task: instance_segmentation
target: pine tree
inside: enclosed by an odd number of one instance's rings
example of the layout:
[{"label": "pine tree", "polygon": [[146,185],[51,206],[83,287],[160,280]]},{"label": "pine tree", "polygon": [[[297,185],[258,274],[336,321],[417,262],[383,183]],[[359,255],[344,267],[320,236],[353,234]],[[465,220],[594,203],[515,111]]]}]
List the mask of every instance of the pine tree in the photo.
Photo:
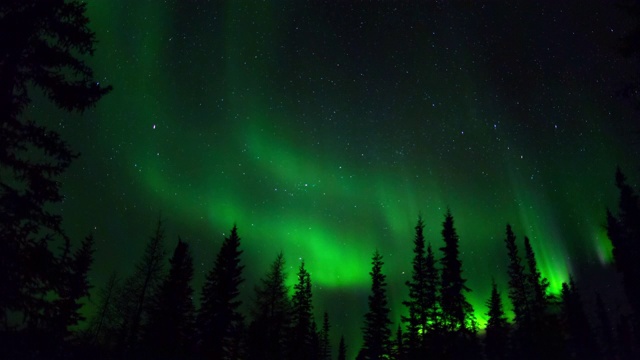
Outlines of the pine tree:
[{"label": "pine tree", "polygon": [[319,338],[320,346],[319,360],[332,360],[332,354],[330,340],[330,329],[329,316],[327,312],[325,312],[323,318],[323,323]]},{"label": "pine tree", "polygon": [[506,236],[505,241],[508,253],[509,263],[508,267],[509,283],[509,297],[512,304],[515,317],[515,322],[518,327],[524,326],[529,313],[529,307],[527,291],[527,278],[525,274],[525,270],[518,252],[515,235],[512,230],[511,226],[507,223],[506,230]]},{"label": "pine tree", "polygon": [[94,105],[111,87],[101,87],[93,78],[93,72],[83,58],[94,53],[95,34],[89,29],[85,3],[81,1],[59,1],[13,0],[0,2],[0,145],[0,243],[0,328],[9,329],[8,313],[20,313],[25,320],[21,327],[33,331],[51,326],[49,315],[59,313],[53,307],[50,295],[65,286],[66,276],[60,276],[64,264],[49,247],[53,240],[68,240],[61,227],[62,217],[50,211],[64,199],[60,192],[59,178],[77,156],[61,138],[59,134],[24,116],[23,112],[31,102],[30,91],[37,87],[59,108],[70,111],[82,111]]},{"label": "pine tree", "polygon": [[600,347],[602,351],[603,359],[614,359],[617,355],[615,349],[614,343],[613,328],[607,310],[599,293],[596,293],[596,315],[598,322],[598,330]]},{"label": "pine tree", "polygon": [[487,360],[494,360],[507,359],[507,350],[509,339],[509,325],[506,318],[501,297],[494,279],[493,281],[491,295],[487,303],[489,310],[487,314],[488,320],[485,332],[485,352]]},{"label": "pine tree", "polygon": [[94,244],[94,240],[93,235],[88,235],[81,243],[79,248],[71,255],[63,255],[63,263],[62,272],[58,275],[65,278],[58,291],[59,295],[59,299],[55,301],[59,327],[53,331],[57,331],[60,338],[59,341],[63,341],[71,335],[71,328],[78,325],[81,321],[85,320],[84,316],[79,312],[83,305],[80,299],[87,298],[92,287],[88,279],[90,269],[93,262]]},{"label": "pine tree", "polygon": [[579,293],[572,277],[570,277],[570,284],[563,283],[561,295],[561,312],[567,343],[567,357],[570,359],[595,359],[599,358],[600,352],[596,345],[596,340],[593,334]]},{"label": "pine tree", "polygon": [[119,351],[124,353],[133,354],[139,350],[141,330],[147,323],[151,302],[164,274],[165,249],[164,244],[164,230],[163,221],[159,219],[153,236],[148,240],[142,257],[135,267],[134,273],[124,281],[122,285],[116,290],[115,304],[117,315],[118,331],[116,343]]},{"label": "pine tree", "polygon": [[90,343],[94,345],[98,345],[105,350],[113,350],[116,344],[116,338],[118,326],[118,316],[116,302],[119,280],[116,272],[113,272],[108,279],[105,286],[100,289],[99,293],[97,309],[95,316],[91,320],[89,327],[89,331]]},{"label": "pine tree", "polygon": [[549,286],[548,280],[542,276],[537,266],[537,263],[533,249],[530,242],[529,238],[525,236],[524,238],[525,256],[529,271],[526,278],[527,286],[529,290],[529,301],[530,309],[534,318],[543,316],[549,304],[548,301],[547,290]]},{"label": "pine tree", "polygon": [[255,302],[252,312],[252,321],[249,327],[249,350],[248,355],[249,359],[279,360],[285,358],[288,332],[291,325],[291,305],[288,295],[288,289],[285,283],[286,275],[284,271],[285,263],[283,254],[279,253],[271,266],[270,270],[255,289]]},{"label": "pine tree", "polygon": [[345,344],[344,336],[341,336],[338,348],[338,353],[337,360],[346,360],[346,356],[347,348]]},{"label": "pine tree", "polygon": [[174,359],[187,357],[192,348],[191,342],[194,332],[195,309],[193,302],[193,290],[191,286],[194,271],[192,257],[188,243],[179,240],[169,261],[170,265],[169,273],[164,279],[152,302],[149,318],[146,328],[145,337],[147,352],[155,358]]},{"label": "pine tree", "polygon": [[427,332],[433,329],[437,321],[437,298],[438,272],[435,266],[435,261],[430,243],[425,255],[425,241],[423,233],[424,225],[422,218],[420,217],[415,228],[413,268],[411,281],[405,282],[409,289],[409,300],[403,301],[403,305],[408,308],[408,316],[402,316],[402,322],[407,323],[406,344],[407,352],[410,359],[421,357],[425,354],[425,344],[424,337]]},{"label": "pine tree", "polygon": [[452,332],[466,329],[470,320],[471,322],[472,310],[471,306],[467,301],[463,292],[469,292],[470,290],[465,284],[467,280],[462,278],[462,264],[459,258],[459,239],[454,226],[454,221],[450,211],[447,211],[443,225],[442,234],[445,246],[439,249],[444,253],[441,262],[442,266],[441,277],[441,305],[443,322],[446,330]]},{"label": "pine tree", "polygon": [[304,261],[301,261],[297,276],[298,281],[294,286],[294,292],[292,300],[292,322],[289,349],[289,357],[291,360],[298,359],[309,359],[313,357],[314,353],[314,347],[315,323],[313,316],[312,292],[310,275],[306,269]]},{"label": "pine tree", "polygon": [[[618,271],[622,274],[624,288],[630,305],[635,313],[637,318],[640,318],[640,287],[637,286],[637,282],[640,277],[640,262],[636,260],[640,258],[640,209],[639,196],[630,185],[627,184],[626,177],[622,172],[620,168],[617,168],[615,178],[616,186],[619,191],[618,216],[616,217],[607,209],[607,230],[608,236],[613,246],[613,257]],[[636,319],[636,323],[633,325],[640,327],[640,320]]]},{"label": "pine tree", "polygon": [[240,264],[240,256],[242,252],[240,248],[240,238],[237,233],[237,228],[234,224],[230,236],[225,238],[215,261],[214,267],[207,275],[201,295],[201,307],[198,314],[197,323],[199,331],[200,351],[203,356],[222,360],[233,359],[238,355],[240,338],[243,327],[243,315],[238,311],[242,301],[238,300],[239,292],[239,286],[243,282],[242,273],[244,266]]},{"label": "pine tree", "polygon": [[399,324],[396,331],[396,333],[395,342],[393,352],[393,358],[397,360],[404,360],[406,357],[406,351],[404,341],[404,337],[405,337],[403,333],[402,328]]},{"label": "pine tree", "polygon": [[389,328],[390,322],[389,318],[390,308],[389,310],[386,289],[386,276],[382,272],[382,267],[383,263],[381,254],[376,250],[372,259],[372,270],[370,273],[372,280],[371,293],[368,298],[368,311],[365,315],[365,321],[363,329],[364,344],[361,352],[364,359],[371,360],[383,359],[390,356],[390,341],[391,331]]}]

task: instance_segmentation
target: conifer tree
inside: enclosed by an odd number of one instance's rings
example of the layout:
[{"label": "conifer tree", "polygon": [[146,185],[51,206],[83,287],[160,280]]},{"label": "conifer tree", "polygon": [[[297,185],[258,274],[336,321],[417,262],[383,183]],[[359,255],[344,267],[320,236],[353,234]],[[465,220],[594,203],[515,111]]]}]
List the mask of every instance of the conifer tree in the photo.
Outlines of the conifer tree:
[{"label": "conifer tree", "polygon": [[19,328],[27,328],[31,331],[42,330],[50,326],[49,321],[59,322],[58,312],[49,299],[57,297],[51,295],[64,287],[67,276],[61,275],[63,263],[49,246],[53,240],[69,241],[61,227],[62,217],[51,210],[62,200],[59,178],[77,156],[57,133],[22,114],[31,102],[31,91],[38,87],[60,109],[80,112],[92,106],[111,89],[96,82],[91,68],[84,58],[93,54],[96,41],[95,35],[88,26],[85,3],[81,1],[58,1],[16,0],[0,2],[0,140],[0,254],[0,328],[9,329],[8,314],[21,314],[24,321]]},{"label": "conifer tree", "polygon": [[323,323],[322,328],[319,335],[319,341],[320,345],[319,358],[321,360],[332,360],[332,354],[330,340],[330,329],[329,316],[327,312],[325,312],[323,318]]},{"label": "conifer tree", "polygon": [[347,348],[345,343],[344,336],[341,336],[338,348],[338,353],[337,360],[346,360],[346,356]]},{"label": "conifer tree", "polygon": [[507,223],[506,230],[506,236],[505,241],[507,249],[509,262],[508,268],[509,284],[509,297],[512,304],[515,317],[515,322],[518,327],[523,327],[526,321],[529,311],[529,307],[527,291],[527,278],[525,274],[525,270],[518,252],[515,235],[512,230],[511,226]]},{"label": "conifer tree", "polygon": [[570,283],[562,283],[561,300],[561,310],[567,344],[567,357],[570,359],[598,359],[600,354],[599,350],[596,345],[596,340],[593,334],[579,293],[572,277],[570,277]]},{"label": "conifer tree", "polygon": [[393,358],[397,360],[402,360],[406,359],[406,351],[404,343],[404,336],[401,325],[398,325],[396,332],[395,342],[393,352]]},{"label": "conifer tree", "polygon": [[389,310],[386,289],[386,276],[382,272],[382,267],[383,263],[381,254],[376,250],[372,259],[372,270],[370,273],[372,280],[371,293],[368,298],[368,311],[365,315],[365,320],[363,330],[364,343],[361,352],[363,359],[372,360],[377,360],[386,358],[390,356],[390,342],[391,330],[388,328],[391,323],[389,319],[390,308]]},{"label": "conifer tree", "polygon": [[607,310],[599,293],[596,293],[596,316],[598,323],[598,331],[600,347],[602,352],[602,357],[605,359],[611,359],[616,358],[615,343],[614,344],[613,328]]},{"label": "conifer tree", "polygon": [[607,209],[607,233],[613,247],[613,256],[617,270],[622,274],[624,288],[630,305],[635,313],[636,319],[634,325],[640,328],[640,287],[637,286],[638,279],[640,279],[640,254],[640,207],[639,196],[627,182],[626,177],[618,166],[615,176],[615,184],[619,191],[618,213],[616,217]]},{"label": "conifer tree", "polygon": [[425,254],[425,241],[423,233],[424,225],[422,218],[420,217],[415,228],[413,268],[411,281],[405,282],[409,289],[409,300],[402,302],[408,309],[408,316],[403,316],[401,320],[407,324],[407,332],[405,336],[407,340],[405,345],[408,357],[411,359],[423,356],[425,352],[425,337],[428,332],[434,329],[437,319],[437,300],[438,272],[435,266],[435,260],[430,243]]},{"label": "conifer tree", "polygon": [[306,269],[304,261],[301,261],[297,276],[297,282],[294,286],[294,292],[292,300],[292,321],[289,350],[290,352],[289,357],[291,360],[296,359],[311,359],[314,355],[315,322],[313,316],[312,291],[310,275]]},{"label": "conifer tree", "polygon": [[493,279],[491,295],[487,303],[489,309],[487,314],[488,320],[485,332],[485,352],[487,360],[496,360],[507,359],[507,350],[509,338],[509,325],[504,310],[500,293],[499,292],[495,281]]},{"label": "conifer tree", "polygon": [[440,303],[442,311],[442,320],[446,330],[450,332],[454,332],[467,329],[472,319],[472,307],[467,301],[464,293],[471,290],[465,285],[466,279],[462,278],[462,264],[459,258],[459,239],[454,224],[453,216],[450,211],[447,211],[443,225],[442,234],[445,246],[440,249],[444,255],[440,261],[442,265],[441,276],[441,299]]},{"label": "conifer tree", "polygon": [[194,271],[192,257],[189,244],[179,239],[171,258],[169,273],[164,279],[152,302],[148,322],[145,329],[146,351],[155,358],[170,359],[175,359],[187,357],[192,349],[192,341],[194,333],[195,308],[193,302],[193,290],[191,286]]},{"label": "conifer tree", "polygon": [[279,253],[271,266],[270,270],[255,289],[255,302],[252,312],[252,321],[249,327],[249,345],[247,354],[250,359],[280,360],[285,358],[288,332],[291,325],[291,303],[288,297],[288,289],[285,283],[286,275],[284,270],[285,262],[283,254]]},{"label": "conifer tree", "polygon": [[64,280],[58,290],[59,298],[55,302],[57,314],[57,325],[54,331],[57,332],[58,341],[63,341],[70,336],[71,332],[70,328],[77,325],[86,318],[79,312],[83,305],[80,299],[87,298],[92,287],[88,279],[90,268],[93,262],[94,244],[94,240],[93,235],[88,235],[81,243],[79,248],[70,255],[69,241],[65,242],[67,248],[64,252],[63,257],[63,264],[58,275]]},{"label": "conifer tree", "polygon": [[146,324],[151,303],[164,274],[165,249],[164,244],[164,228],[163,223],[160,218],[157,223],[155,233],[148,241],[142,258],[136,265],[133,275],[126,279],[121,289],[119,289],[117,303],[120,322],[119,346],[121,350],[130,353],[136,351],[140,342],[140,331]]},{"label": "conifer tree", "polygon": [[534,252],[529,239],[526,235],[524,238],[525,256],[529,271],[526,278],[527,280],[527,287],[529,290],[529,301],[528,301],[532,315],[535,318],[543,316],[548,306],[548,301],[547,290],[549,286],[548,280],[542,276],[538,268]]},{"label": "conifer tree", "polygon": [[113,350],[116,344],[118,325],[118,310],[116,304],[116,299],[118,290],[119,280],[116,272],[112,272],[105,285],[100,289],[99,294],[96,313],[89,326],[89,331],[90,343],[93,345],[98,345],[105,350]]},{"label": "conifer tree", "polygon": [[207,276],[201,294],[201,305],[197,318],[197,324],[199,335],[199,350],[203,356],[222,360],[235,359],[238,355],[243,325],[243,315],[238,311],[242,301],[238,300],[240,284],[244,281],[242,274],[244,266],[240,264],[240,257],[243,252],[240,248],[241,239],[238,235],[236,226],[234,225],[229,236],[225,238],[217,255],[214,266]]}]

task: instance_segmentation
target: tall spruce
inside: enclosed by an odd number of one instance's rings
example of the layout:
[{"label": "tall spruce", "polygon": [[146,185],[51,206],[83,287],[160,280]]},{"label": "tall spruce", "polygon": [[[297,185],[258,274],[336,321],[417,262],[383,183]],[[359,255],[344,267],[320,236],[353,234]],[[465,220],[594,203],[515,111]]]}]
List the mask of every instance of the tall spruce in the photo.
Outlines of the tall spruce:
[{"label": "tall spruce", "polygon": [[509,263],[507,272],[509,277],[509,297],[512,303],[516,326],[522,327],[526,321],[529,311],[529,304],[527,290],[527,277],[525,273],[525,269],[519,256],[516,241],[516,237],[512,230],[511,225],[507,223],[506,228],[506,236],[505,240],[508,256]]},{"label": "tall spruce", "polygon": [[51,248],[52,241],[68,239],[61,227],[62,217],[54,212],[55,204],[63,201],[59,178],[77,156],[57,132],[47,128],[31,116],[27,117],[23,113],[32,102],[31,92],[37,88],[60,109],[80,112],[91,107],[111,89],[95,81],[93,72],[86,59],[94,53],[96,41],[94,32],[89,28],[85,1],[62,1],[14,0],[0,2],[0,211],[0,282],[2,286],[0,293],[0,329],[7,330],[14,327],[7,322],[9,313],[24,320],[17,328],[31,331],[47,331],[51,321],[59,322],[58,312],[50,299],[56,299],[68,276],[59,276],[66,266]]},{"label": "tall spruce", "polygon": [[240,342],[244,324],[243,323],[244,318],[239,309],[241,302],[238,298],[240,291],[240,284],[244,281],[242,274],[244,267],[240,262],[240,257],[243,252],[240,248],[241,240],[237,232],[237,226],[234,225],[229,236],[225,238],[218,253],[212,270],[207,274],[201,295],[201,306],[197,316],[197,324],[199,335],[199,350],[202,356],[221,360],[234,359],[240,357]]},{"label": "tall spruce", "polygon": [[194,335],[195,308],[193,302],[193,290],[191,284],[194,272],[192,255],[188,244],[179,238],[170,261],[169,273],[164,279],[152,302],[148,322],[145,330],[146,349],[147,353],[155,358],[168,359],[175,359],[188,357],[193,347],[192,342]]},{"label": "tall spruce", "polygon": [[635,313],[635,321],[634,326],[640,327],[640,287],[637,286],[638,279],[640,279],[640,254],[640,208],[639,197],[635,190],[627,183],[626,177],[618,166],[615,176],[615,184],[619,191],[618,212],[617,216],[613,214],[610,210],[607,210],[607,233],[613,247],[613,256],[617,270],[622,274],[624,289],[629,303]]},{"label": "tall spruce", "polygon": [[324,312],[322,327],[320,331],[319,338],[319,343],[320,347],[319,352],[319,360],[332,360],[332,352],[330,340],[330,327],[329,316],[327,312]]},{"label": "tall spruce", "polygon": [[90,321],[88,332],[89,332],[89,341],[91,345],[97,345],[106,351],[113,350],[116,345],[118,326],[118,310],[116,304],[116,298],[118,293],[119,279],[116,272],[112,272],[104,286],[100,288],[98,296],[97,309],[95,315]]},{"label": "tall spruce", "polygon": [[338,347],[338,351],[337,360],[346,360],[347,347],[345,343],[344,336],[341,336],[340,341]]},{"label": "tall spruce", "polygon": [[251,359],[279,360],[285,358],[288,333],[291,323],[291,303],[288,296],[288,289],[285,284],[286,276],[284,255],[279,253],[271,266],[269,271],[255,288],[255,301],[252,311],[252,321],[249,327],[249,344],[247,356]]},{"label": "tall spruce", "polygon": [[616,358],[617,355],[615,349],[615,345],[613,333],[613,329],[607,309],[599,293],[596,293],[596,306],[597,332],[602,353],[602,357],[605,359],[611,359]]},{"label": "tall spruce", "polygon": [[415,229],[414,245],[413,252],[414,253],[412,271],[412,278],[405,283],[409,289],[409,300],[403,301],[403,305],[407,307],[408,311],[408,316],[402,316],[402,322],[407,323],[407,330],[405,335],[407,355],[409,359],[417,358],[424,355],[426,342],[424,338],[427,332],[433,330],[437,321],[437,303],[438,273],[435,263],[434,255],[430,243],[425,254],[424,222],[420,216]]},{"label": "tall spruce", "polygon": [[500,293],[498,290],[495,280],[493,280],[491,294],[487,304],[489,310],[487,314],[488,319],[485,331],[485,337],[484,341],[485,347],[485,353],[487,360],[500,360],[508,358],[509,330],[509,325],[505,313]]},{"label": "tall spruce", "polygon": [[473,319],[471,304],[467,301],[464,293],[471,291],[465,284],[467,280],[462,277],[462,263],[459,257],[459,238],[455,229],[453,216],[448,209],[443,224],[442,237],[446,246],[439,248],[443,255],[440,261],[442,267],[441,272],[440,304],[442,313],[442,321],[444,326],[447,331],[452,332],[468,329],[470,323]]},{"label": "tall spruce", "polygon": [[292,299],[292,321],[289,348],[289,357],[291,360],[298,359],[310,359],[314,358],[315,322],[313,318],[313,309],[311,280],[309,272],[306,270],[304,261],[301,261],[297,275],[297,282],[294,286],[294,293]]},{"label": "tall spruce", "polygon": [[562,283],[561,300],[561,314],[566,342],[567,358],[572,359],[598,359],[600,356],[600,350],[597,346],[596,338],[594,336],[584,308],[582,300],[575,283],[572,277],[570,277],[570,283]]},{"label": "tall spruce", "polygon": [[529,290],[529,303],[531,312],[533,317],[539,317],[543,316],[549,305],[547,292],[549,285],[548,280],[542,276],[537,264],[535,254],[530,242],[529,238],[525,236],[524,240],[525,256],[528,268],[528,272],[526,277],[527,281],[527,287]]},{"label": "tall spruce", "polygon": [[143,256],[136,265],[133,275],[126,279],[118,295],[118,303],[120,322],[119,346],[124,352],[131,353],[137,351],[140,344],[141,329],[146,325],[153,298],[164,275],[165,248],[164,241],[165,236],[163,222],[159,219],[153,236],[147,242]]},{"label": "tall spruce", "polygon": [[390,357],[390,341],[391,331],[389,327],[391,323],[389,316],[390,310],[388,306],[388,302],[386,290],[386,275],[382,273],[382,267],[384,263],[382,260],[382,256],[377,249],[372,257],[372,269],[370,275],[372,280],[371,293],[368,298],[368,311],[365,315],[363,331],[363,336],[364,340],[361,355],[363,359],[372,360],[384,359]]}]

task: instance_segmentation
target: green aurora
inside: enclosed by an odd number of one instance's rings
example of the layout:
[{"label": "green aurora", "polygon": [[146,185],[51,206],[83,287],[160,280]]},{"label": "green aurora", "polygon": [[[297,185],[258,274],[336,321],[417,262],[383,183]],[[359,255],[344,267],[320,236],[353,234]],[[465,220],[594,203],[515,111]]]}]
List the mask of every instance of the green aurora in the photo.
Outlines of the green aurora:
[{"label": "green aurora", "polygon": [[[524,234],[530,238],[542,271],[556,294],[571,273],[579,279],[582,267],[610,267],[610,250],[603,227],[605,207],[615,205],[614,164],[632,170],[635,157],[626,124],[630,111],[612,91],[624,63],[609,45],[625,30],[614,9],[602,4],[599,16],[567,11],[572,5],[512,8],[507,5],[409,6],[370,6],[237,1],[211,2],[93,0],[87,8],[100,44],[92,62],[99,77],[115,88],[97,107],[68,124],[51,115],[51,122],[82,155],[63,181],[66,200],[61,209],[69,234],[77,238],[93,230],[98,243],[94,282],[101,285],[113,269],[125,275],[139,257],[160,213],[167,221],[169,249],[180,235],[194,246],[197,292],[226,232],[236,223],[243,241],[245,271],[244,304],[250,303],[253,285],[281,250],[286,255],[291,283],[300,259],[304,259],[312,278],[316,313],[328,311],[334,324],[334,344],[343,332],[356,350],[370,283],[370,256],[377,247],[384,256],[393,319],[399,320],[411,270],[413,232],[419,213],[425,218],[427,240],[437,249],[442,245],[441,226],[447,207],[452,210],[459,235],[464,274],[472,291],[467,295],[480,325],[484,325],[492,276],[496,278],[506,299],[505,223],[512,223],[521,247]],[[42,104],[34,112],[51,110]]]}]

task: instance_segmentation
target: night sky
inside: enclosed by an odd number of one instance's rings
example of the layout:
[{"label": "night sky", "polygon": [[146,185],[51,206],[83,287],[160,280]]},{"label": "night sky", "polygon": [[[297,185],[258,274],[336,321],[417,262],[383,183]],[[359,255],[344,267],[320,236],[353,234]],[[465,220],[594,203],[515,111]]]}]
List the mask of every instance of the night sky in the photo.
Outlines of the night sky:
[{"label": "night sky", "polygon": [[334,328],[333,343],[344,333],[352,351],[357,351],[370,283],[371,256],[377,247],[384,256],[393,320],[398,322],[408,291],[404,283],[410,276],[414,228],[419,214],[425,219],[427,239],[436,249],[443,245],[440,232],[447,206],[452,210],[459,235],[464,274],[472,291],[468,297],[482,326],[492,277],[496,278],[506,294],[506,251],[503,240],[506,222],[512,223],[520,245],[527,234],[554,293],[571,272],[578,278],[592,270],[610,268],[610,249],[603,226],[606,206],[615,207],[617,194],[612,180],[617,163],[624,168],[635,186],[638,149],[632,107],[615,94],[629,74],[630,64],[618,54],[619,39],[628,28],[630,19],[607,1],[431,2],[371,4],[363,2],[198,1],[88,0],[88,12],[99,43],[91,63],[100,82],[113,85],[115,90],[84,114],[68,116],[37,100],[30,111],[59,131],[81,155],[62,180],[66,201],[58,207],[68,234],[78,240],[93,231],[98,244],[92,279],[98,289],[114,269],[125,277],[139,258],[159,216],[166,220],[167,249],[172,251],[179,235],[194,248],[197,293],[226,233],[237,223],[242,242],[246,278],[242,297],[250,303],[254,284],[281,250],[285,253],[291,282],[302,258],[312,277],[316,313],[329,312]]}]

